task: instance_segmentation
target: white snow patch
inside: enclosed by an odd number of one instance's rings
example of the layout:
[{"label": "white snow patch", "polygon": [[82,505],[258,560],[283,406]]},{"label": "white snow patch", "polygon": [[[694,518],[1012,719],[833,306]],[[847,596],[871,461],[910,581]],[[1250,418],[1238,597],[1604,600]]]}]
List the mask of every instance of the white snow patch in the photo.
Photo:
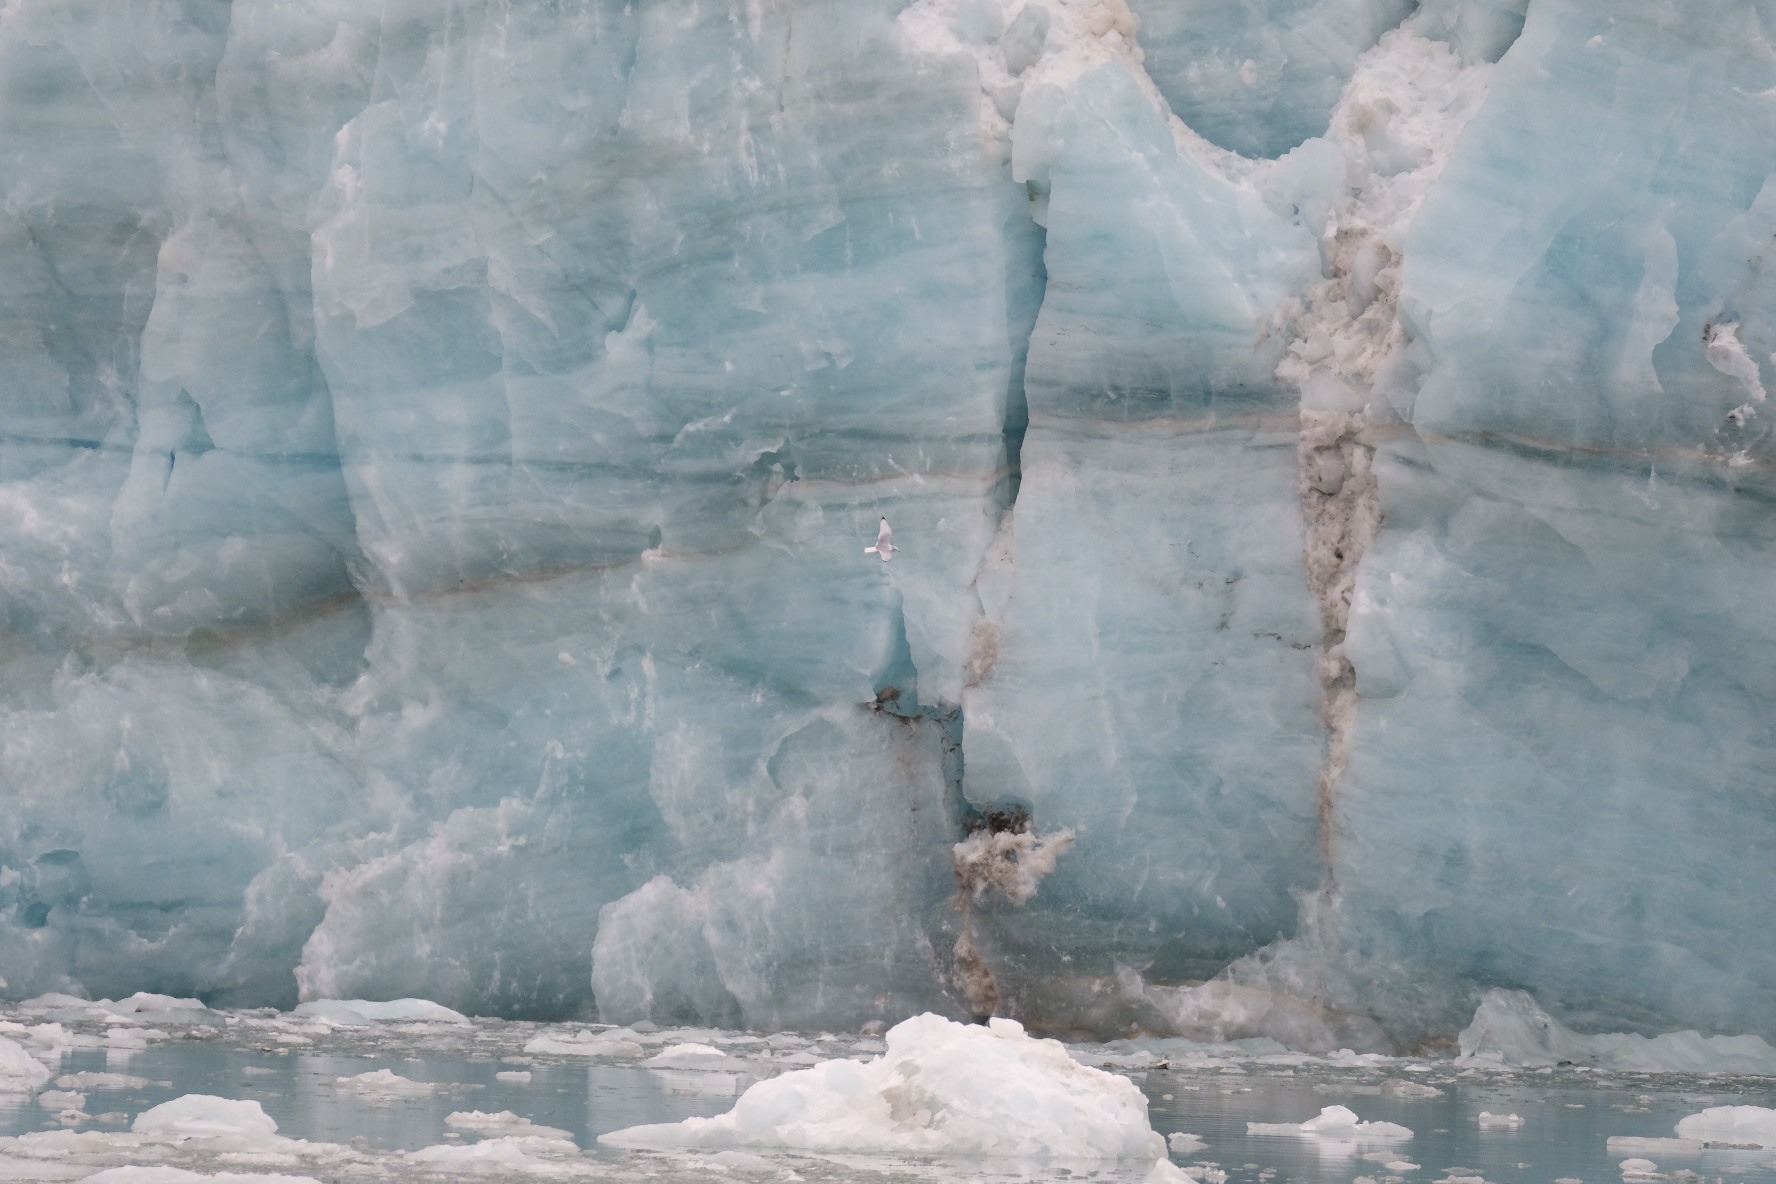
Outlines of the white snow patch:
[{"label": "white snow patch", "polygon": [[887,1033],[887,1053],[872,1061],[832,1060],[752,1085],[727,1115],[630,1128],[599,1137],[609,1146],[661,1149],[736,1146],[796,1148],[820,1152],[911,1153],[1052,1160],[1152,1159],[1165,1155],[1165,1142],[1148,1124],[1146,1098],[1128,1079],[1077,1064],[1058,1041],[1033,1039],[1016,1022],[995,1017],[986,1026],[962,1025],[928,1013],[902,1022]]}]

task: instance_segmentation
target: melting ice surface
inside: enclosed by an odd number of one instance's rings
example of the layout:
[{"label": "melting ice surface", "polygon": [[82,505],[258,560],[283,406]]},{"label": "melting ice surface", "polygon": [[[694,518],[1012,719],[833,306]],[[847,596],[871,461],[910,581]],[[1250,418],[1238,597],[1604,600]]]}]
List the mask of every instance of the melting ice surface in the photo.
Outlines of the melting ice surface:
[{"label": "melting ice surface", "polygon": [[[5,1032],[53,1075],[36,1089],[0,1090],[0,1180],[78,1180],[111,1171],[99,1184],[186,1184],[185,1175],[131,1175],[126,1169],[192,1172],[203,1178],[290,1176],[319,1180],[538,1178],[889,1182],[979,1179],[1144,1181],[1154,1176],[1148,1145],[1132,1161],[952,1158],[933,1145],[868,1155],[759,1144],[629,1151],[600,1146],[600,1134],[727,1114],[748,1088],[795,1081],[791,1074],[884,1064],[885,1040],[874,1036],[528,1023],[397,1019],[339,1026],[310,1014],[191,1011],[198,1020],[138,1048],[114,1046],[96,1008],[8,1013]],[[1776,1180],[1776,1147],[1750,1147],[1754,1135],[1776,1143],[1776,1079],[1596,1071],[1586,1068],[1504,1069],[1441,1059],[1291,1053],[1261,1039],[1212,1046],[1174,1039],[1071,1045],[1061,1076],[1102,1076],[1119,1105],[1144,1106],[1152,1140],[1169,1135],[1168,1161],[1204,1184],[1436,1184],[1593,1184]],[[1022,1083],[1001,1064],[966,1103],[984,1115],[1041,1099],[1057,1068],[1033,1066]],[[902,1050],[928,1056],[947,1030],[930,1025]],[[1518,1114],[1519,1125],[1484,1124],[1482,1114]],[[976,1028],[973,1040],[1000,1039]]]}]

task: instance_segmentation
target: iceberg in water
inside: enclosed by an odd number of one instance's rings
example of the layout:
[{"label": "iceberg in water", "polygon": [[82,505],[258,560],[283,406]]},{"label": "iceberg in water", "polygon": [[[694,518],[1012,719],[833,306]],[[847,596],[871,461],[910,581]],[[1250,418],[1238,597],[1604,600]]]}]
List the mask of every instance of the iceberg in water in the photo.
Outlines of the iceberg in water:
[{"label": "iceberg in water", "polygon": [[1680,1120],[1676,1127],[1677,1138],[1712,1143],[1722,1143],[1763,1148],[1776,1148],[1776,1109],[1746,1105],[1709,1108]]},{"label": "iceberg in water", "polygon": [[1571,1031],[1546,1013],[1528,992],[1494,989],[1483,998],[1470,1025],[1458,1034],[1462,1060],[1513,1066],[1587,1065],[1627,1071],[1658,1072],[1776,1074],[1776,1049],[1756,1035],[1705,1037],[1694,1031],[1668,1032],[1649,1038],[1632,1032],[1584,1035]]},{"label": "iceberg in water", "polygon": [[1341,1105],[1323,1107],[1320,1115],[1300,1123],[1267,1123],[1247,1122],[1248,1135],[1285,1135],[1318,1139],[1336,1143],[1369,1144],[1394,1142],[1409,1139],[1413,1136],[1412,1130],[1402,1125],[1383,1121],[1361,1121],[1353,1111]]},{"label": "iceberg in water", "polygon": [[469,1024],[470,1020],[463,1014],[426,999],[406,998],[386,1001],[322,999],[303,1003],[294,1009],[294,1014],[344,1025],[362,1024],[368,1021],[412,1021]]},{"label": "iceberg in water", "polygon": [[871,1061],[833,1060],[751,1085],[727,1115],[622,1129],[599,1137],[608,1146],[655,1149],[735,1147],[772,1147],[813,1151],[1090,1161],[1143,1160],[1165,1156],[1166,1141],[1148,1125],[1146,1097],[1129,1079],[1076,1063],[1059,1042],[1032,1038],[1014,1021],[996,1018],[985,1025],[964,1025],[928,1013],[904,1021],[886,1033],[887,1052]]}]

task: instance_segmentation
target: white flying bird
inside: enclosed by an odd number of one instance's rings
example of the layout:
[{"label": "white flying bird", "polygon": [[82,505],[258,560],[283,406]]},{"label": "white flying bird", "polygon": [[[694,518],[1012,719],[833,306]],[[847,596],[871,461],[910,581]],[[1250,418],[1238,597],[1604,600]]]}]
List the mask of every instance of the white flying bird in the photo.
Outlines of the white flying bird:
[{"label": "white flying bird", "polygon": [[901,550],[891,542],[892,532],[887,520],[883,516],[881,523],[876,545],[864,550],[864,554],[878,554],[883,562],[889,562],[893,553]]}]

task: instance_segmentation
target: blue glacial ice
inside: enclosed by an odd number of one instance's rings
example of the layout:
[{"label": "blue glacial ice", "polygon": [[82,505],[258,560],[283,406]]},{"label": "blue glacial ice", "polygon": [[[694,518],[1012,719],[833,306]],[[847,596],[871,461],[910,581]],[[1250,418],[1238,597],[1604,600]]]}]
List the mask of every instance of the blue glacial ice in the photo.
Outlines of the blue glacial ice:
[{"label": "blue glacial ice", "polygon": [[[828,1029],[997,1010],[1042,1031],[1286,1042],[1370,1052],[1456,1038],[1490,989],[1513,989],[1575,1032],[1771,1035],[1774,668],[1767,505],[1776,295],[1761,270],[1776,224],[1776,14],[1767,3],[1568,0],[1012,0],[374,4],[361,0],[14,0],[0,26],[0,992],[118,998],[143,990],[236,1006],[426,999],[468,1015]],[[972,887],[957,848],[973,828],[1028,827]],[[901,550],[888,565],[862,553],[886,516]],[[1017,853],[1065,834],[1038,878]]]}]

